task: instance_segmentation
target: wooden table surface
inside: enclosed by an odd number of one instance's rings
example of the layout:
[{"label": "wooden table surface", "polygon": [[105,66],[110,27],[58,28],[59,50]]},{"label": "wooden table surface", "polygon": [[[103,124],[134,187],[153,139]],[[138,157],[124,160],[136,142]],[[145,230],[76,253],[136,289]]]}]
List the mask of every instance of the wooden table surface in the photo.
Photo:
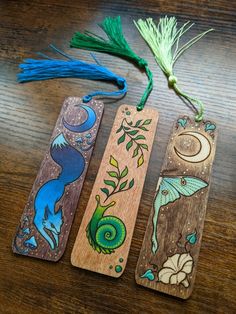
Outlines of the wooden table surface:
[{"label": "wooden table surface", "polygon": [[[0,6],[0,200],[0,313],[225,313],[236,313],[235,239],[236,197],[236,103],[235,87],[236,73],[236,28],[235,23],[236,1],[218,0],[212,1],[200,0],[172,1],[158,0],[134,1],[34,0],[22,1],[0,0]],[[147,59],[154,74],[154,88],[147,104],[159,109],[160,119],[137,220],[126,270],[120,279],[114,279],[72,267],[70,259],[73,244],[91,191],[117,108],[123,103],[136,105],[147,83],[146,76],[128,62],[105,54],[97,54],[103,64],[122,76],[126,77],[129,85],[129,91],[125,99],[117,101],[106,100],[104,116],[93,156],[78,205],[77,210],[66,251],[62,259],[56,264],[14,255],[11,249],[11,243],[25,204],[46,149],[64,98],[68,96],[81,96],[92,90],[102,88],[106,90],[114,89],[113,85],[76,79],[63,79],[32,83],[23,85],[16,82],[17,65],[26,57],[34,57],[36,51],[42,51],[51,43],[84,60],[92,60],[87,52],[70,49],[68,43],[75,30],[97,30],[96,23],[108,16],[122,15],[123,29],[129,43],[137,53]],[[144,288],[135,284],[134,273],[140,249],[172,123],[178,114],[191,114],[174,92],[168,89],[166,79],[157,66],[151,53],[132,23],[133,19],[150,16],[157,19],[165,14],[175,15],[181,23],[190,20],[197,24],[186,38],[214,26],[215,30],[186,53],[177,64],[175,72],[183,89],[203,100],[206,105],[206,116],[217,122],[219,130],[218,146],[213,171],[212,183],[194,291],[190,299],[185,302]]]}]

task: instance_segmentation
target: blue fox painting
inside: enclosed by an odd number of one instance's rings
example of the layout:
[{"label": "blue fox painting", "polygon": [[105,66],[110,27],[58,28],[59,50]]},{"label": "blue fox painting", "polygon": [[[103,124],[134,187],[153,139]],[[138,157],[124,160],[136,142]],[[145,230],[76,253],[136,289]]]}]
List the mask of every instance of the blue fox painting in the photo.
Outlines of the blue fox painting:
[{"label": "blue fox painting", "polygon": [[[82,153],[69,144],[61,132],[53,141],[50,148],[50,154],[52,159],[62,168],[57,178],[48,181],[40,187],[35,197],[34,206],[35,215],[33,221],[36,228],[43,238],[47,241],[51,248],[53,250],[59,246],[59,237],[63,223],[63,212],[61,206],[56,212],[56,206],[64,194],[65,187],[80,178],[85,168],[85,160]],[[66,128],[73,132],[84,132],[92,128],[96,120],[96,115],[93,109],[84,105],[83,107],[86,111],[88,116],[85,122],[76,126],[69,125],[63,118],[63,123]]]},{"label": "blue fox painting", "polygon": [[[58,246],[59,240],[59,236],[63,222],[62,208],[55,212],[56,203],[62,198],[66,186],[79,178],[84,170],[85,166],[85,161],[83,155],[68,143],[61,132],[54,140],[51,146],[50,153],[52,158],[57,164],[61,166],[61,171],[58,177],[47,182],[39,189],[36,195],[34,203],[35,213],[34,220],[34,224],[39,232],[49,244],[52,250],[53,249]],[[49,236],[48,231],[54,239]]]}]

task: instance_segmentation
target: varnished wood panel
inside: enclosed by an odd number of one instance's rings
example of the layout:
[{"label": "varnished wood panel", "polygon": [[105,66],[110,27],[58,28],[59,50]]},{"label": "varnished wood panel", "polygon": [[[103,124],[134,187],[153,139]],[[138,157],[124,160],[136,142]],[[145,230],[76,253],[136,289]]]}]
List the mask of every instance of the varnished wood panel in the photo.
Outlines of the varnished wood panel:
[{"label": "varnished wood panel", "polygon": [[[235,297],[236,283],[235,267],[236,255],[235,249],[236,159],[236,104],[235,83],[236,27],[235,20],[236,2],[224,0],[209,1],[205,0],[145,0],[81,1],[69,0],[0,0],[0,66],[0,245],[0,312],[17,313],[159,313],[235,313],[236,305]],[[159,113],[158,127],[151,156],[126,268],[121,278],[116,279],[79,269],[71,266],[70,255],[99,167],[117,109],[122,103],[137,104],[146,85],[146,77],[127,61],[105,54],[96,54],[101,63],[127,79],[129,90],[125,98],[117,101],[104,99],[105,107],[103,120],[77,208],[65,254],[57,264],[13,254],[11,248],[12,239],[46,150],[64,99],[69,96],[82,96],[92,90],[101,89],[110,91],[112,87],[103,82],[95,82],[76,79],[61,79],[22,85],[16,83],[17,68],[22,59],[35,56],[35,52],[41,51],[51,43],[78,58],[92,62],[88,53],[69,48],[68,43],[75,31],[87,29],[97,32],[96,24],[108,16],[122,15],[123,32],[134,51],[147,60],[154,75],[154,87],[147,104],[155,107]],[[166,79],[158,67],[148,47],[132,24],[132,20],[152,16],[155,20],[166,14],[176,16],[180,24],[190,20],[196,23],[187,38],[211,27],[216,30],[191,48],[175,66],[175,73],[182,89],[203,101],[206,106],[206,116],[217,122],[219,135],[202,241],[193,293],[186,302],[138,285],[135,281],[134,274],[167,145],[173,122],[180,113],[191,114],[179,98],[168,88]]]},{"label": "varnished wood panel", "polygon": [[194,284],[200,248],[207,205],[210,185],[211,172],[215,154],[216,146],[217,128],[215,123],[211,121],[202,121],[197,123],[192,119],[186,116],[180,116],[175,123],[170,138],[157,187],[156,192],[137,266],[135,276],[138,284],[181,298],[186,299],[191,295]]},{"label": "varnished wood panel", "polygon": [[88,103],[83,103],[82,99],[77,97],[68,97],[64,102],[50,141],[50,145],[45,155],[22,215],[21,220],[12,244],[13,252],[20,254],[52,261],[58,261],[64,253],[72,224],[76,208],[96,139],[103,112],[103,103],[99,101],[93,100]]},{"label": "varnished wood panel", "polygon": [[145,178],[156,129],[158,118],[158,113],[156,109],[146,108],[138,112],[135,106],[122,105],[118,109],[108,142],[100,166],[85,212],[74,246],[71,257],[72,265],[113,277],[120,277],[124,271],[126,265],[141,197]]}]

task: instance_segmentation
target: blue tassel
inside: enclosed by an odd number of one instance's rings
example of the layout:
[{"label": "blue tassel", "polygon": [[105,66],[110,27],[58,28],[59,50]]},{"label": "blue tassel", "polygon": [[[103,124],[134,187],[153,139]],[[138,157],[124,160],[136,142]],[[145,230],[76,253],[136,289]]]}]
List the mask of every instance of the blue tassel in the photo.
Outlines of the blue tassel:
[{"label": "blue tassel", "polygon": [[67,58],[69,60],[53,59],[41,53],[37,53],[45,59],[28,59],[24,60],[24,63],[20,64],[19,67],[22,71],[17,76],[18,82],[22,83],[26,82],[46,80],[56,78],[77,78],[93,80],[100,80],[109,81],[114,83],[118,85],[119,89],[118,91],[110,92],[99,91],[95,91],[86,96],[83,97],[83,101],[86,102],[90,101],[94,96],[117,96],[124,95],[127,91],[127,83],[125,79],[117,75],[109,70],[105,67],[99,64],[96,58],[92,55],[97,64],[92,64],[78,60],[72,58],[52,45],[49,47],[59,54]]}]

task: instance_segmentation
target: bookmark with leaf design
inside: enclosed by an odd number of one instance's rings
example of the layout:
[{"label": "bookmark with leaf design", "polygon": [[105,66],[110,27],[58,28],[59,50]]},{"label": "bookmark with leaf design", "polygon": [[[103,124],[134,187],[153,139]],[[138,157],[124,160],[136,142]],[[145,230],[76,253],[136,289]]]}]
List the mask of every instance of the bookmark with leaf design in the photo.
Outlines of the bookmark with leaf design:
[{"label": "bookmark with leaf design", "polygon": [[173,127],[157,187],[156,193],[137,265],[135,276],[138,284],[178,297],[185,299],[189,297],[192,291],[196,273],[196,268],[199,255],[209,191],[212,166],[215,154],[216,138],[216,126],[214,122],[204,118],[203,105],[198,99],[192,97],[181,91],[177,84],[177,79],[173,74],[173,65],[182,54],[186,50],[211,30],[205,32],[195,37],[179,49],[179,41],[183,35],[193,25],[188,22],[178,29],[175,17],[167,18],[160,18],[158,26],[149,18],[145,21],[139,20],[135,24],[155,55],[156,60],[160,67],[167,76],[169,85],[178,95],[189,103],[195,112],[195,119],[184,114],[178,118]]},{"label": "bookmark with leaf design", "polygon": [[117,84],[120,90],[113,92],[107,92],[97,91],[83,97],[68,97],[64,102],[56,124],[46,153],[22,215],[21,221],[13,241],[13,249],[15,253],[52,261],[58,261],[64,252],[80,194],[88,167],[101,121],[104,107],[102,102],[93,98],[98,95],[112,96],[126,94],[126,80],[113,73],[101,65],[91,64],[74,59],[52,46],[53,50],[64,56],[68,60],[53,59],[43,54],[44,59],[38,60],[28,59],[19,67],[23,70],[18,76],[19,82],[43,80],[54,78],[74,77],[87,79],[111,81]]},{"label": "bookmark with leaf design", "polygon": [[106,40],[88,32],[84,34],[76,33],[70,43],[74,47],[105,52],[120,56],[133,62],[141,69],[145,69],[149,81],[148,85],[140,102],[137,106],[123,105],[119,107],[101,163],[73,249],[71,259],[74,266],[115,277],[120,277],[124,270],[127,260],[145,178],[158,120],[158,112],[153,108],[143,108],[152,89],[152,74],[148,67],[147,62],[135,54],[131,49],[123,35],[120,18],[106,18],[100,25],[110,39]]}]

